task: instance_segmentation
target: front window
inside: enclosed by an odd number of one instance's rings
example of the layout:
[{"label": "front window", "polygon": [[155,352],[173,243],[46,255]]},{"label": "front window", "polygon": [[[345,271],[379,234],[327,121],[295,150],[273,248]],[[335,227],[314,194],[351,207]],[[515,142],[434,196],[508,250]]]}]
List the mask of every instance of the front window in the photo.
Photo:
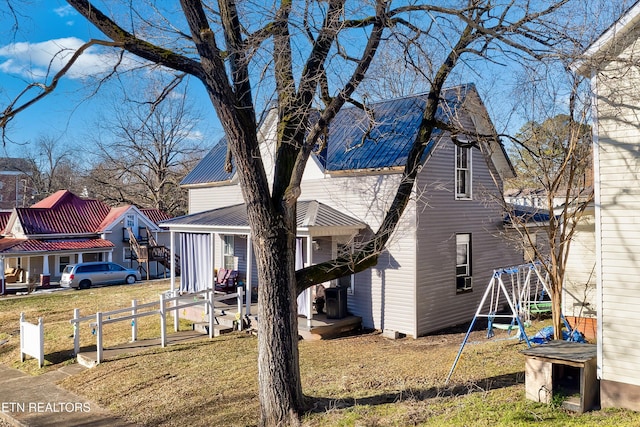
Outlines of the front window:
[{"label": "front window", "polygon": [[471,234],[456,234],[456,292],[460,293],[463,292],[468,292],[472,290],[471,253]]},{"label": "front window", "polygon": [[223,259],[224,268],[228,270],[235,270],[234,244],[235,244],[234,238],[233,234],[224,236]]},{"label": "front window", "polygon": [[70,256],[66,255],[63,255],[59,256],[59,266],[58,270],[60,274],[61,274],[66,266],[66,265],[71,264],[71,260]]},{"label": "front window", "polygon": [[456,199],[471,199],[471,155],[470,148],[464,147],[456,146],[456,160],[455,177]]}]

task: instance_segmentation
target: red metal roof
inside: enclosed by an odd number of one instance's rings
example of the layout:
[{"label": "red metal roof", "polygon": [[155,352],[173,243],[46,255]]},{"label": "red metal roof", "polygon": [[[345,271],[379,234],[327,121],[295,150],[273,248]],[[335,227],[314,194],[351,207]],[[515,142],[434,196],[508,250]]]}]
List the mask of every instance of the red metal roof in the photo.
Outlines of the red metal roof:
[{"label": "red metal roof", "polygon": [[97,200],[83,199],[66,190],[62,190],[28,208],[17,208],[16,212],[26,235],[51,234],[77,234],[96,233],[100,231],[100,226],[111,210],[109,206]]},{"label": "red metal roof", "polygon": [[119,207],[115,208],[111,208],[109,214],[104,218],[102,222],[98,228],[98,231],[102,231],[106,228],[129,209],[132,205],[126,205]]},{"label": "red metal roof", "polygon": [[5,229],[7,225],[9,219],[11,215],[12,211],[0,211],[0,231]]},{"label": "red metal roof", "polygon": [[6,238],[0,240],[0,253],[50,252],[61,251],[72,251],[111,248],[115,247],[113,243],[107,240],[99,239],[76,239],[64,240],[60,239],[50,240],[34,240]]},{"label": "red metal roof", "polygon": [[[100,201],[92,199],[83,199],[66,190],[61,190],[28,208],[16,208],[17,221],[21,224],[25,236],[41,236],[60,235],[64,237],[75,235],[100,234],[123,214],[133,206],[128,205],[112,208]],[[156,224],[172,217],[157,209],[140,209],[140,212]],[[11,234],[7,227],[7,222],[11,213],[7,212],[6,220],[0,211],[0,230],[5,230],[5,234]]]},{"label": "red metal roof", "polygon": [[140,211],[152,221],[156,224],[158,224],[162,221],[164,221],[172,218],[172,217],[163,211],[159,209],[155,209],[147,208],[145,209],[140,209]]}]

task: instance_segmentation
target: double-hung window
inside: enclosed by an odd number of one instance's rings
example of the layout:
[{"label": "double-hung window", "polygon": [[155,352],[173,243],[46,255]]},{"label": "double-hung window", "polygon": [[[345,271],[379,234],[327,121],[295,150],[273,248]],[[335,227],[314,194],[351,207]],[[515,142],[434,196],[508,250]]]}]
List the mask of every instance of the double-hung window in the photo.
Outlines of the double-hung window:
[{"label": "double-hung window", "polygon": [[468,292],[472,290],[471,251],[471,234],[456,234],[456,292],[460,293],[464,292]]},{"label": "double-hung window", "polygon": [[456,145],[455,150],[456,156],[455,179],[456,199],[472,199],[471,184],[471,149],[467,147],[461,147]]},{"label": "double-hung window", "polygon": [[233,235],[225,235],[223,245],[223,260],[224,268],[228,270],[235,270],[235,258],[234,256],[235,240]]}]

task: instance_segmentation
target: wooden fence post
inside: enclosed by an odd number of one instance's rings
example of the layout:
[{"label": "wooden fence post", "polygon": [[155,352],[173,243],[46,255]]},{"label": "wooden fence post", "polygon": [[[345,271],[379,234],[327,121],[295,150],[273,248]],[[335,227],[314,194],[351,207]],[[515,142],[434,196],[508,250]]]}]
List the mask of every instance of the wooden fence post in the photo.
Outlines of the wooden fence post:
[{"label": "wooden fence post", "polygon": [[97,311],[96,316],[96,361],[98,364],[101,363],[103,350],[102,345],[102,313]]},{"label": "wooden fence post", "polygon": [[73,317],[74,321],[73,322],[73,326],[74,348],[74,356],[78,355],[80,351],[80,325],[78,321],[76,320],[80,318],[80,312],[79,308],[75,308],[74,310]]},{"label": "wooden fence post", "polygon": [[236,289],[238,294],[237,299],[237,315],[238,331],[242,331],[243,329],[242,313],[243,301],[243,287],[239,285]]},{"label": "wooden fence post", "polygon": [[[173,309],[174,315],[174,331],[177,332],[179,331],[179,317],[178,300],[174,299],[173,303],[174,311]],[[178,290],[174,290],[173,294],[173,298],[177,298],[179,293],[179,291]]]},{"label": "wooden fence post", "polygon": [[166,347],[166,313],[165,308],[164,293],[160,293],[160,306],[161,326],[161,345],[163,348]]},{"label": "wooden fence post", "polygon": [[[134,342],[137,340],[137,317],[133,317],[131,324],[132,328],[132,337],[131,341]],[[137,300],[133,299],[132,302],[132,316],[136,316],[137,312]]]}]

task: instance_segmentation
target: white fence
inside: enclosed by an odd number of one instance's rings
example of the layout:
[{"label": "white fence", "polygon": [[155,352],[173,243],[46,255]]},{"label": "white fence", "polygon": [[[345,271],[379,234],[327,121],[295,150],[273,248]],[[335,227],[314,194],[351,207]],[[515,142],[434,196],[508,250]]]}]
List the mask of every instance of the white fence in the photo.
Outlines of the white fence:
[{"label": "white fence", "polygon": [[[159,301],[138,305],[136,300],[132,300],[131,307],[114,310],[107,312],[97,312],[95,315],[80,317],[79,309],[74,309],[74,318],[70,320],[74,327],[74,354],[77,355],[80,351],[80,323],[96,321],[90,325],[95,328],[96,342],[96,362],[100,364],[103,354],[103,326],[107,324],[125,321],[131,321],[131,341],[135,342],[137,338],[137,324],[136,319],[147,316],[159,315],[161,330],[161,346],[166,347],[167,337],[166,316],[169,312],[174,311],[174,331],[179,332],[179,310],[192,306],[203,305],[208,316],[209,337],[213,338],[215,318],[215,302],[237,298],[238,312],[242,314],[244,289],[238,286],[236,293],[224,294],[216,294],[213,288],[180,296],[178,291],[168,291],[159,295]],[[238,321],[238,327],[242,329],[242,321]],[[205,298],[200,299],[201,295]]]},{"label": "white fence", "polygon": [[37,359],[39,363],[39,367],[42,368],[44,361],[44,327],[42,317],[38,318],[38,324],[32,324],[24,320],[24,313],[20,313],[20,352],[21,362],[24,362],[25,355],[31,356]]}]

